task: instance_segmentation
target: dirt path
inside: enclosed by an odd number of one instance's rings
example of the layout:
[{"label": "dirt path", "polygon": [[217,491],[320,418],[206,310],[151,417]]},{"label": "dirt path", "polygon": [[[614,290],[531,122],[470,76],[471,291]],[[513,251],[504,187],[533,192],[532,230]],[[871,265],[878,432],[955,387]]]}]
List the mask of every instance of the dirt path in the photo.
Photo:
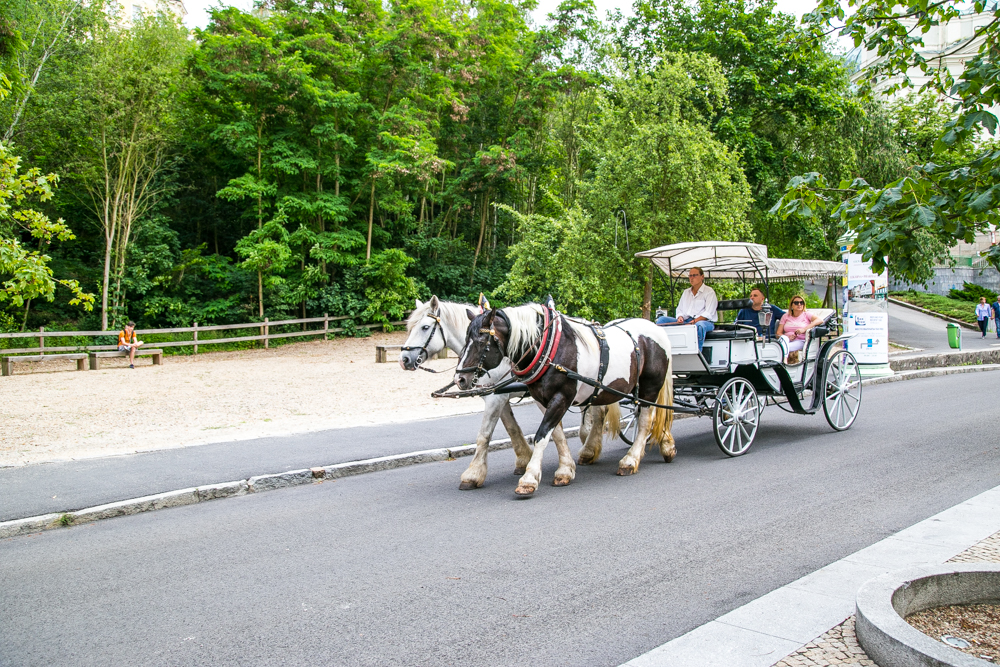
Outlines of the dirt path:
[{"label": "dirt path", "polygon": [[[100,456],[334,428],[412,420],[481,411],[484,403],[479,399],[434,399],[428,394],[450,382],[451,373],[403,372],[397,363],[374,363],[375,343],[401,344],[406,336],[399,332],[366,338],[300,343],[273,349],[164,357],[164,366],[152,366],[150,357],[139,358],[136,370],[129,370],[125,359],[105,359],[102,370],[77,372],[73,362],[16,365],[13,376],[0,378],[0,466]],[[431,368],[445,369],[455,365],[453,358],[428,362]]]}]

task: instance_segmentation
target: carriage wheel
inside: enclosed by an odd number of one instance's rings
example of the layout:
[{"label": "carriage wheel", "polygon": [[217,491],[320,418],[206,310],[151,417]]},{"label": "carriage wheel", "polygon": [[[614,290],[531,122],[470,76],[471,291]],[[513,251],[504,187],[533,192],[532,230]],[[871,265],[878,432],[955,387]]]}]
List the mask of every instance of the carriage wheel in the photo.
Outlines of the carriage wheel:
[{"label": "carriage wheel", "polygon": [[638,407],[636,403],[632,402],[621,402],[622,418],[622,424],[620,432],[621,439],[629,445],[633,445],[638,428]]},{"label": "carriage wheel", "polygon": [[840,431],[850,428],[856,418],[860,408],[862,387],[859,365],[851,353],[845,350],[839,350],[828,360],[824,375],[824,391],[823,410],[830,427]]},{"label": "carriage wheel", "polygon": [[718,392],[713,410],[713,430],[717,444],[724,453],[731,457],[740,456],[748,451],[754,439],[759,423],[761,408],[757,394],[752,384],[744,378],[734,377],[727,381]]}]

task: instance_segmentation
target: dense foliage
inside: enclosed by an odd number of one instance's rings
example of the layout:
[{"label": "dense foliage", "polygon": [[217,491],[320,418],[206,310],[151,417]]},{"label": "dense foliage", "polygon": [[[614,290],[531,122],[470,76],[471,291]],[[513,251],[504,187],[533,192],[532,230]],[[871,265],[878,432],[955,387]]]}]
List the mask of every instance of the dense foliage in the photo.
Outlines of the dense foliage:
[{"label": "dense foliage", "polygon": [[[27,177],[53,184],[35,204],[39,215],[66,220],[59,244],[44,240],[47,282],[31,290],[13,285],[11,268],[0,263],[0,326],[109,327],[131,317],[146,327],[330,314],[384,322],[395,320],[418,298],[474,299],[483,290],[501,304],[553,294],[566,310],[601,319],[635,314],[664,300],[664,288],[635,251],[687,240],[759,240],[779,256],[832,258],[841,229],[838,215],[791,216],[767,213],[791,175],[811,171],[887,184],[927,151],[933,128],[951,121],[946,112],[915,99],[896,110],[855,97],[840,59],[827,51],[789,17],[775,12],[772,0],[637,0],[633,17],[598,20],[591,0],[565,0],[544,26],[534,25],[526,0],[270,0],[253,13],[217,8],[208,27],[189,35],[170,14],[118,17],[115,6],[79,0],[10,0],[0,11],[0,60],[13,92],[0,106],[3,156],[21,155]],[[26,248],[31,230],[0,225],[0,240]],[[88,291],[100,306],[86,312]]]},{"label": "dense foliage", "polygon": [[[912,77],[916,72],[927,78],[918,90],[929,100],[915,110],[925,116],[924,130],[913,127],[905,116],[899,118],[904,140],[914,149],[904,171],[888,181],[870,181],[861,176],[846,179],[816,170],[792,178],[782,199],[772,209],[785,220],[808,220],[830,212],[857,236],[857,246],[879,272],[888,264],[899,278],[919,282],[928,280],[932,269],[958,241],[973,242],[976,234],[997,227],[1000,198],[1000,149],[990,138],[997,130],[997,118],[991,110],[1000,102],[1000,72],[994,62],[1000,48],[1000,4],[978,0],[972,3],[881,0],[848,0],[849,17],[839,0],[820,0],[816,9],[806,17],[817,35],[835,32],[876,53],[879,59],[862,74],[862,93],[887,82],[886,92],[915,88]],[[984,18],[968,42],[978,50],[974,56],[962,62],[962,72],[956,77],[949,68],[947,56],[967,45],[964,40],[931,54],[920,53],[925,35],[971,10]],[[1000,246],[992,246],[989,261],[1000,268]],[[927,114],[928,108],[940,107],[937,100],[948,100],[945,109]]]}]

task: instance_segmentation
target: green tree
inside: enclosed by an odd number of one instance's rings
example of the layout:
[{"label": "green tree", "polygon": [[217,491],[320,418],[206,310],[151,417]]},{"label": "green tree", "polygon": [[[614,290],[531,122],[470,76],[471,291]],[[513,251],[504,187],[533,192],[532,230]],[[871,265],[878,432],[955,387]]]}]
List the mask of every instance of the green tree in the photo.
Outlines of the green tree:
[{"label": "green tree", "polygon": [[[885,268],[889,257],[893,272],[900,278],[922,283],[930,277],[932,266],[943,259],[944,251],[959,241],[973,242],[976,234],[998,224],[997,207],[1000,202],[1000,153],[992,142],[982,142],[984,136],[995,132],[998,118],[989,110],[1000,102],[1000,74],[993,62],[1000,44],[1000,7],[981,1],[971,3],[968,9],[984,15],[971,43],[979,45],[976,55],[965,61],[963,72],[955,78],[945,64],[945,57],[966,42],[954,44],[932,58],[920,53],[924,35],[936,27],[958,18],[965,9],[959,2],[890,2],[883,0],[850,0],[850,17],[836,0],[821,0],[816,10],[806,16],[818,40],[832,31],[853,38],[855,43],[877,53],[879,58],[861,77],[861,89],[870,95],[876,84],[885,81],[887,94],[915,87],[909,75],[912,69],[928,77],[919,91],[953,100],[955,116],[943,124],[926,161],[911,167],[904,174],[888,183],[871,183],[862,177],[835,181],[816,171],[791,178],[784,194],[771,210],[785,219],[810,218],[830,212],[857,236],[857,247],[877,272]],[[995,266],[1000,266],[1000,249],[994,246],[988,257]],[[918,137],[912,144],[926,155],[927,139]]]},{"label": "green tree", "polygon": [[636,251],[669,243],[703,239],[750,240],[753,234],[746,215],[751,202],[749,189],[735,154],[714,137],[706,121],[726,100],[726,83],[717,61],[704,55],[664,53],[649,74],[633,69],[612,80],[609,92],[601,98],[596,120],[587,130],[587,150],[596,167],[579,185],[579,204],[552,216],[515,214],[521,238],[510,250],[514,264],[502,291],[510,299],[537,298],[549,290],[572,312],[602,318],[636,315],[641,310],[648,315],[653,287],[649,264],[633,257]]},{"label": "green tree", "polygon": [[815,42],[809,50],[797,47],[805,34],[793,16],[777,12],[774,0],[636,0],[632,17],[618,19],[616,42],[625,59],[643,69],[654,65],[662,51],[703,53],[716,59],[727,82],[728,103],[714,107],[708,121],[718,139],[738,153],[754,199],[749,215],[757,241],[767,244],[774,256],[815,256],[826,258],[835,250],[835,238],[824,238],[827,227],[818,220],[816,224],[791,226],[778,223],[768,210],[792,175],[824,165],[854,164],[856,157],[843,131],[860,126],[864,120],[850,92],[848,77],[840,61]]},{"label": "green tree", "polygon": [[[62,218],[54,222],[41,212],[26,205],[32,197],[41,202],[51,200],[53,188],[59,179],[55,174],[42,175],[37,168],[20,173],[19,159],[0,142],[0,280],[0,306],[25,307],[26,302],[41,297],[53,302],[56,285],[61,285],[71,292],[70,305],[82,305],[87,311],[92,309],[95,296],[83,292],[77,280],[55,278],[49,264],[51,258],[42,252],[55,240],[66,241],[76,238]],[[38,250],[27,249],[20,239],[21,235],[28,235],[38,243]],[[0,101],[6,91],[0,84]]]},{"label": "green tree", "polygon": [[81,64],[75,89],[67,91],[74,99],[67,121],[82,142],[72,167],[86,194],[86,204],[101,229],[104,248],[101,305],[101,327],[109,328],[109,314],[120,320],[125,301],[122,282],[137,224],[154,210],[168,190],[167,171],[178,134],[180,119],[180,75],[190,47],[184,29],[172,14],[157,13],[136,18],[125,27],[112,15],[93,28],[95,34],[87,43],[89,59]]}]

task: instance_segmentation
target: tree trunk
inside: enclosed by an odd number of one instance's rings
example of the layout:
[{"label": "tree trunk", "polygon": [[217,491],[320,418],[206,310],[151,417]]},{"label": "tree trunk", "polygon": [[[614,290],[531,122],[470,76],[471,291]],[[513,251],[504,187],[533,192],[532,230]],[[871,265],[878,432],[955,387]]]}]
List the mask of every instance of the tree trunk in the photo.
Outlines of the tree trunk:
[{"label": "tree trunk", "polygon": [[489,189],[484,194],[482,206],[479,235],[472,267],[472,274],[470,278],[470,286],[474,283],[474,274],[482,246],[488,214],[489,194]]},{"label": "tree trunk", "polygon": [[[263,119],[262,118],[258,125],[257,160],[257,167],[258,189],[260,186],[262,167],[262,152],[261,147],[263,123]],[[258,223],[258,229],[262,228],[262,199],[259,193],[257,199]]]},{"label": "tree trunk", "polygon": [[107,239],[104,263],[104,267],[102,288],[101,321],[101,331],[108,331],[108,294],[110,273],[111,255],[112,241]]},{"label": "tree trunk", "polygon": [[259,312],[259,317],[263,318],[264,314],[263,304],[262,281],[262,274],[260,270],[257,271],[258,281],[258,290]]},{"label": "tree trunk", "polygon": [[370,260],[373,223],[375,186],[376,182],[373,174],[372,181],[370,207],[368,221],[368,229],[366,253],[366,262]]}]

